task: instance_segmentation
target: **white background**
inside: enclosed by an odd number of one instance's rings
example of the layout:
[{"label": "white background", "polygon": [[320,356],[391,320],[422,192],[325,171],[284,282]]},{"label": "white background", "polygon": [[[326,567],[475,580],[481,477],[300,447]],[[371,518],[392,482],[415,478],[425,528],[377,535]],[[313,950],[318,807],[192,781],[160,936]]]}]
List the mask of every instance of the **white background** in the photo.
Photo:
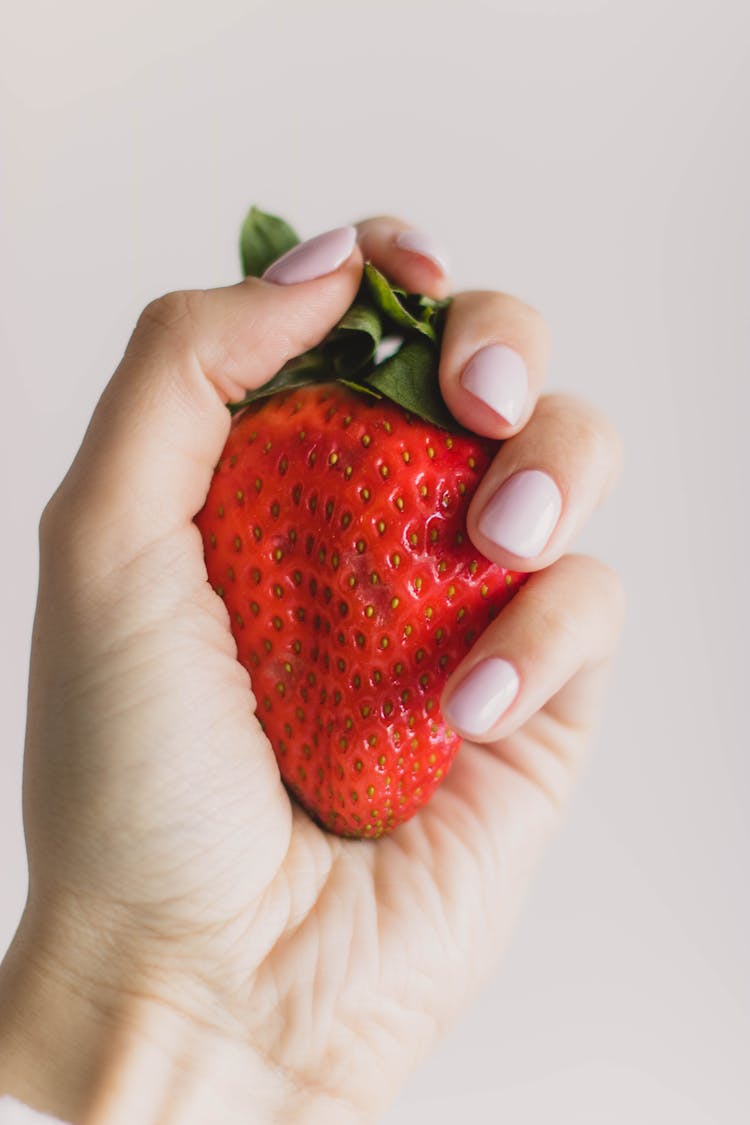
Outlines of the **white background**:
[{"label": "white background", "polygon": [[555,340],[550,385],[588,396],[615,420],[626,441],[624,482],[579,543],[618,567],[628,588],[629,621],[596,754],[565,826],[535,884],[514,945],[483,996],[404,1091],[387,1125],[467,1119],[528,1125],[741,1123],[750,1116],[747,1064],[750,1045],[749,762],[747,699],[750,269],[750,10],[744,2],[563,0],[275,3],[27,0],[6,9],[3,32],[0,215],[2,430],[2,749],[0,759],[0,949],[10,940],[26,892],[19,798],[26,669],[35,588],[37,514],[65,469],[142,304],[165,289],[226,283],[237,278],[236,231],[250,201],[285,215],[306,235],[374,212],[393,211],[440,237],[450,249],[458,285],[513,290],[545,311]]}]

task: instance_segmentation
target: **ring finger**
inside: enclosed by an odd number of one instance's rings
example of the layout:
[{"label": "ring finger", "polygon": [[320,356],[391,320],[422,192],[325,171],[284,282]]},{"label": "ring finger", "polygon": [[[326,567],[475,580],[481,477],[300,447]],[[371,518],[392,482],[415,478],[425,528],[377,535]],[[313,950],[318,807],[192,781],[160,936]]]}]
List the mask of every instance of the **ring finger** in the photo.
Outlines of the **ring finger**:
[{"label": "ring finger", "polygon": [[621,456],[619,438],[610,423],[590,405],[566,395],[542,396],[525,428],[504,442],[473,496],[467,519],[467,529],[474,544],[488,559],[514,570],[535,571],[547,567],[567,550],[571,541],[612,486],[617,475]]}]

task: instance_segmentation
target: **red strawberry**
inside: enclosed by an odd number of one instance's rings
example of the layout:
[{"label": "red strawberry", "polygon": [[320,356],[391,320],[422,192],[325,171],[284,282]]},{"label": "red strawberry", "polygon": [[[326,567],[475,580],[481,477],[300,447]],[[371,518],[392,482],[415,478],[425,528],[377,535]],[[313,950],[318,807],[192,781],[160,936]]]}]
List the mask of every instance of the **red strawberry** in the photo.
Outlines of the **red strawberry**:
[{"label": "red strawberry", "polygon": [[318,383],[251,403],[236,419],[204,507],[196,521],[203,535],[209,579],[227,605],[240,660],[250,673],[260,719],[274,749],[284,781],[305,808],[325,827],[345,836],[378,837],[412,816],[447,774],[460,741],[442,719],[438,701],[448,675],[524,579],[493,564],[477,553],[464,527],[468,503],[497,446],[484,438],[442,430],[390,401],[356,393],[337,383]]},{"label": "red strawberry", "polygon": [[[443,721],[438,702],[447,677],[485,627],[513,595],[525,577],[494,566],[476,552],[465,531],[467,505],[497,445],[457,429],[438,390],[437,368],[446,303],[396,288],[368,262],[357,297],[340,322],[316,348],[288,362],[270,383],[251,393],[235,422],[197,523],[203,536],[209,580],[226,602],[240,660],[250,673],[259,717],[275,751],[283,779],[304,807],[324,826],[344,836],[378,837],[409,818],[430,796],[449,768],[460,742]],[[299,240],[286,221],[252,208],[242,225],[241,254],[245,274],[262,275],[267,265]],[[388,358],[380,358],[384,341],[389,340]]]}]

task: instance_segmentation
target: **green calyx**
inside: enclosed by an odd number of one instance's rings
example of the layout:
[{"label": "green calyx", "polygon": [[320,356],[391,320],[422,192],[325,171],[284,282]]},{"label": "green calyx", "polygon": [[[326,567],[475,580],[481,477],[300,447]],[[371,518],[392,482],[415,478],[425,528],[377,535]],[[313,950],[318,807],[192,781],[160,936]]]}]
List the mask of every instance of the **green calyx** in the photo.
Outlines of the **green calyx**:
[{"label": "green calyx", "polygon": [[[390,400],[423,419],[453,433],[462,429],[447,409],[438,385],[438,362],[445,311],[451,300],[438,301],[420,294],[410,294],[394,286],[368,261],[357,296],[343,317],[319,345],[287,362],[270,382],[248,394],[242,401],[228,406],[233,414],[252,402],[286,390],[320,382],[336,380],[361,393]],[[260,277],[272,262],[300,242],[298,235],[284,220],[251,207],[241,231],[240,250],[244,275]]]}]

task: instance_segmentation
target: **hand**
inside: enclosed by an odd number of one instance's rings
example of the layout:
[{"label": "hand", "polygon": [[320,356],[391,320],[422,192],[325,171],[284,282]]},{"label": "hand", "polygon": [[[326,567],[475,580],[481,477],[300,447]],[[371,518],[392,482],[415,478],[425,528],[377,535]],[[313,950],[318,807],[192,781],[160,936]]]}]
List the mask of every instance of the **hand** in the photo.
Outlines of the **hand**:
[{"label": "hand", "polygon": [[557,821],[595,721],[623,609],[619,583],[608,569],[589,558],[562,554],[616,475],[619,445],[608,424],[580,401],[540,394],[547,353],[546,331],[536,312],[498,293],[460,293],[449,310],[441,360],[442,393],[457,419],[480,434],[506,439],[472,502],[467,529],[479,550],[497,563],[534,573],[449,680],[442,705],[465,741],[446,783],[415,819],[380,841],[347,841],[324,833],[291,803],[254,714],[248,676],[237,662],[224,605],[207,584],[200,537],[194,524],[230,426],[225,403],[268,380],[285,360],[318,342],[347,309],[358,287],[364,255],[404,287],[443,297],[450,287],[440,260],[423,244],[396,243],[399,221],[379,218],[359,225],[357,246],[345,238],[297,259],[299,279],[249,280],[225,289],[171,294],[148,305],[96,410],[77,458],[42,518],[40,587],[32,654],[25,789],[30,885],[27,910],[0,976],[0,1089],[75,1121],[368,1121],[376,1118],[416,1063],[475,992],[502,948],[534,860]]}]

